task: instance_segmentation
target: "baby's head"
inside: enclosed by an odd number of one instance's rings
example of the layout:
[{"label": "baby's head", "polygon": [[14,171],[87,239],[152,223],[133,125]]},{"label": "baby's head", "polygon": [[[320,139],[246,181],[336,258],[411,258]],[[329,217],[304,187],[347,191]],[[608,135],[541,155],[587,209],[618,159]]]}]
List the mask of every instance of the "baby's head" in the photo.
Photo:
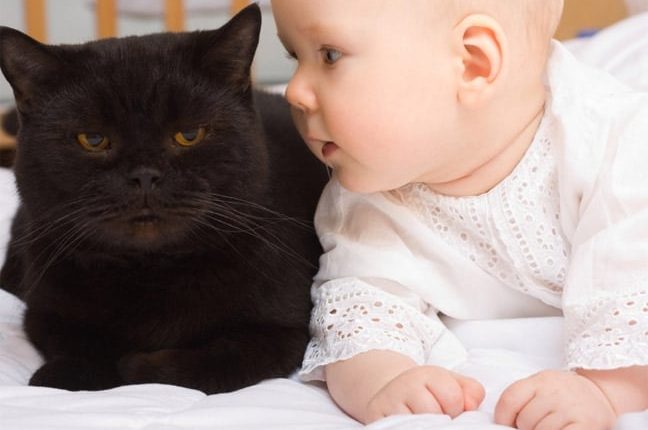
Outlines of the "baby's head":
[{"label": "baby's head", "polygon": [[545,95],[542,79],[553,33],[560,18],[562,0],[372,0],[272,0],[280,38],[291,55],[297,59],[297,67],[285,93],[293,107],[296,124],[312,151],[324,162],[332,167],[341,183],[353,191],[368,192],[389,190],[414,182],[425,182],[438,192],[450,194],[472,194],[481,190],[474,190],[475,172],[503,153],[521,133],[541,113]]}]

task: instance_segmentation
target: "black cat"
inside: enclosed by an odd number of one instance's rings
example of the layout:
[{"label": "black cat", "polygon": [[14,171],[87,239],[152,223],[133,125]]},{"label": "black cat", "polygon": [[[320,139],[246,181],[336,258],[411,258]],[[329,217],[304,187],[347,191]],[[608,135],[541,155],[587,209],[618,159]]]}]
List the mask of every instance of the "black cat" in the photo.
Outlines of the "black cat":
[{"label": "black cat", "polygon": [[0,65],[15,93],[20,122],[15,173],[21,204],[14,221],[7,260],[1,272],[0,285],[26,300],[25,332],[46,360],[29,384],[77,390],[95,390],[136,383],[170,383],[213,393],[233,390],[269,378],[289,375],[300,363],[309,337],[310,287],[320,249],[310,221],[327,176],[324,168],[308,151],[292,125],[288,107],[282,98],[251,90],[250,67],[258,41],[262,15],[253,4],[219,30],[177,34],[163,34],[97,41],[79,45],[45,46],[10,28],[0,28]]}]

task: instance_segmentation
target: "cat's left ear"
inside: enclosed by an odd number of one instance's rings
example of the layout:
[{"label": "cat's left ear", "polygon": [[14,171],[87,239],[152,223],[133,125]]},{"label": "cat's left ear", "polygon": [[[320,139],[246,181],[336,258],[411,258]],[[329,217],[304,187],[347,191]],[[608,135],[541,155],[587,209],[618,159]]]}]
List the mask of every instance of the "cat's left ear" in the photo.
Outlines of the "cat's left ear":
[{"label": "cat's left ear", "polygon": [[56,48],[42,44],[19,31],[8,27],[0,27],[0,68],[12,88],[20,110],[27,108],[31,100],[40,90],[54,83],[61,76],[65,74],[61,72],[65,67],[64,62],[57,54]]},{"label": "cat's left ear", "polygon": [[261,25],[261,12],[258,4],[254,3],[241,11],[222,27],[217,30],[200,33],[201,54],[200,65],[212,76],[217,77],[220,81],[224,81],[239,87],[243,90],[247,90],[251,84],[250,71],[259,40]]}]

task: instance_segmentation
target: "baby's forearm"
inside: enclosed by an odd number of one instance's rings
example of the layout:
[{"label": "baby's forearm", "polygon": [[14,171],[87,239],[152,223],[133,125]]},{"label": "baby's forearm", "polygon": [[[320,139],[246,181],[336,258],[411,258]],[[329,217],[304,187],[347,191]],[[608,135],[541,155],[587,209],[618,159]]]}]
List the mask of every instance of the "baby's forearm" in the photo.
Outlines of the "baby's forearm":
[{"label": "baby's forearm", "polygon": [[617,415],[632,412],[642,411],[648,408],[648,366],[637,366],[633,367],[611,370],[588,370],[578,369],[577,373],[588,378],[598,386],[608,398]]},{"label": "baby's forearm", "polygon": [[337,362],[326,366],[326,376],[328,388],[331,395],[336,402],[343,410],[354,418],[362,422],[367,422],[367,405],[374,395],[390,381],[403,372],[416,366],[415,362],[410,358],[395,352],[375,350],[357,355],[348,360]]}]

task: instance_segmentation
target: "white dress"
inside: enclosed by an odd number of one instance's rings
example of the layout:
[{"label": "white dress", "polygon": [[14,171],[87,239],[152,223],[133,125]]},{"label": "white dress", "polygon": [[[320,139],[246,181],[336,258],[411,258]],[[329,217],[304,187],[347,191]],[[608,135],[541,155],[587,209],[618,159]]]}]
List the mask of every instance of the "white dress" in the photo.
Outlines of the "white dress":
[{"label": "white dress", "polygon": [[299,375],[306,380],[325,380],[323,366],[373,349],[390,350],[405,354],[419,363],[452,367],[465,359],[466,350],[440,320],[439,313],[458,319],[515,318],[565,314],[565,365],[570,368],[610,369],[648,363],[648,94],[634,92],[604,73],[580,64],[561,44],[554,42],[545,82],[548,96],[544,118],[528,151],[512,173],[493,189],[480,196],[454,197],[438,195],[422,184],[413,184],[389,193],[361,194],[347,191],[333,178],[324,191],[314,220],[324,251],[312,290],[314,308],[311,323],[312,337]]}]

